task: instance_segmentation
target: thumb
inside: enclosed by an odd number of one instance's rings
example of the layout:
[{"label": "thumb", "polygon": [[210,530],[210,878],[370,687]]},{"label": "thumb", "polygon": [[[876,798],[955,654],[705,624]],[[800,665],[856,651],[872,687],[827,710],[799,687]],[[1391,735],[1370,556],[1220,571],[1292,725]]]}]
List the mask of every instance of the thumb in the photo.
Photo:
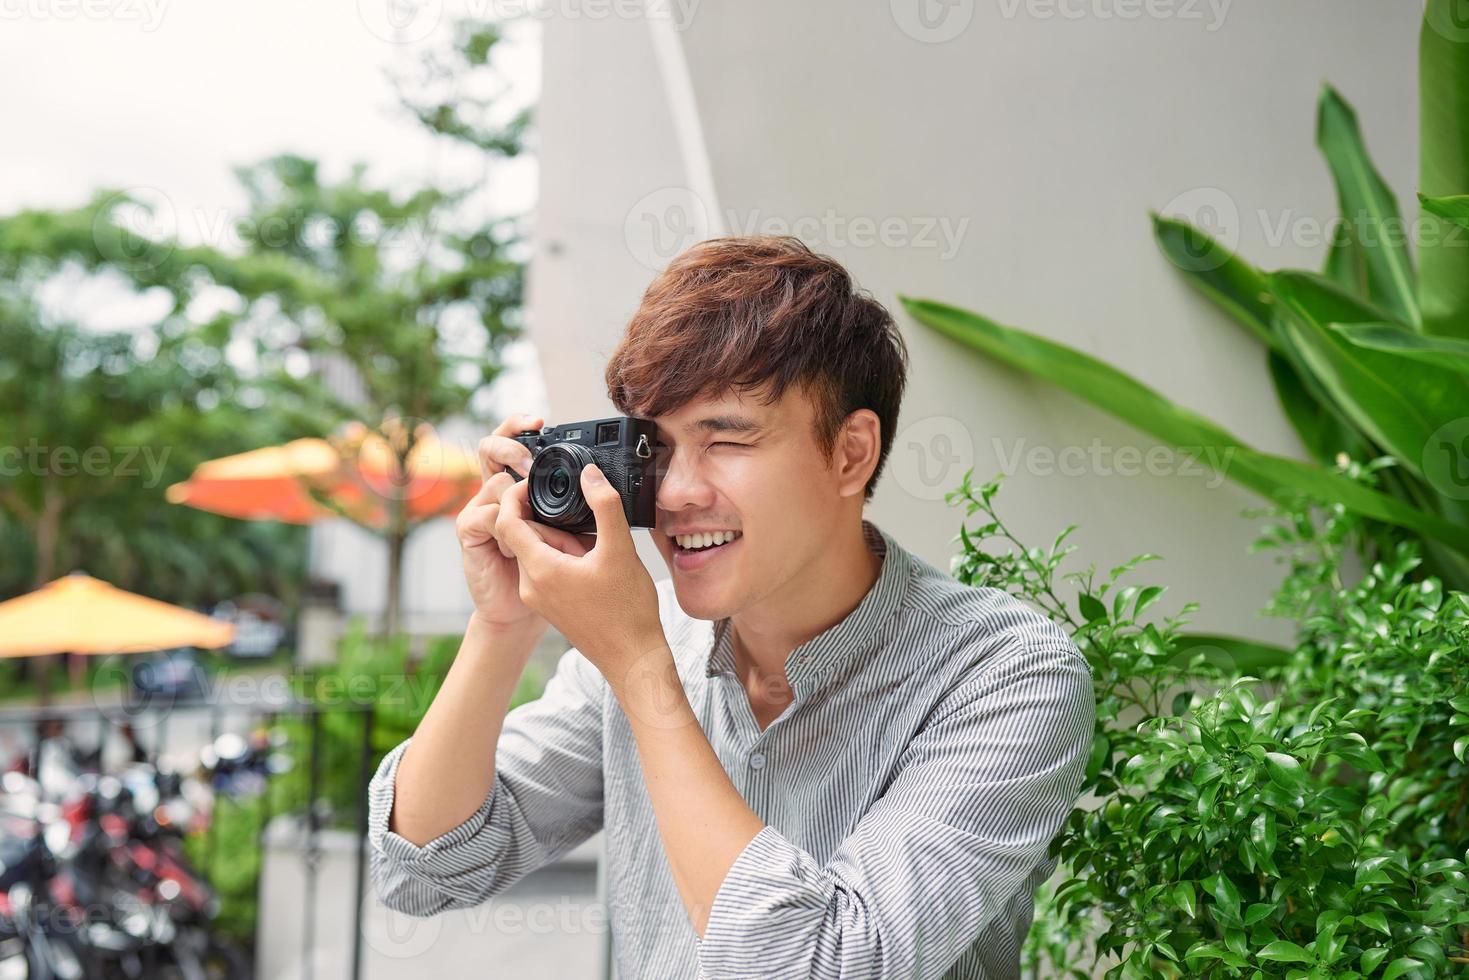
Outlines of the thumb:
[{"label": "thumb", "polygon": [[630,540],[630,533],[620,494],[610,483],[601,469],[594,464],[588,464],[581,470],[581,484],[584,495],[594,514],[599,546],[605,541]]}]

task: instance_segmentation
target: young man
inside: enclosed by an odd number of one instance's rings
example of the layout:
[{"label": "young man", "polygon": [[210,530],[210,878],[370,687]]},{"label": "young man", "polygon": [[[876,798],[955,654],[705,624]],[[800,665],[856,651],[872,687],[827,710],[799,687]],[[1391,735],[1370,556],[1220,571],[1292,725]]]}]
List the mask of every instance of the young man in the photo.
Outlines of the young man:
[{"label": "young man", "polygon": [[[543,422],[517,415],[480,445],[487,482],[457,520],[466,574],[476,607],[458,657],[414,737],[389,753],[370,786],[372,878],[385,905],[418,916],[476,904],[605,828],[611,923],[620,978],[1014,978],[1036,887],[1055,869],[1046,849],[1075,802],[1091,746],[1094,712],[1091,670],[1065,632],[1036,611],[998,590],[967,588],[909,552],[862,516],[895,434],[907,355],[893,319],[836,264],[792,239],[759,237],[710,240],[683,253],[652,283],[606,371],[610,399],[620,412],[654,419],[667,449],[653,539],[672,575],[657,586],[640,562],[616,492],[593,466],[581,478],[599,533],[578,537],[529,521],[526,486],[503,471],[525,472],[531,455],[508,435]],[[540,700],[505,713],[516,680],[549,621],[572,643]]]}]

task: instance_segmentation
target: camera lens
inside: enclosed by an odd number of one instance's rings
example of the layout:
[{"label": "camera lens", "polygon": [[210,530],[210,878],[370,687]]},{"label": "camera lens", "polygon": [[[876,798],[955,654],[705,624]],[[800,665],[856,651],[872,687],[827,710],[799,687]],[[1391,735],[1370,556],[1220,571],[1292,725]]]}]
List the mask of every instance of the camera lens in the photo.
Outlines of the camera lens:
[{"label": "camera lens", "polygon": [[587,465],[595,461],[590,451],[581,445],[570,443],[556,443],[545,448],[534,460],[530,468],[528,497],[533,511],[538,519],[549,525],[566,529],[590,529],[594,524],[590,507],[580,490],[579,481],[580,472]]}]

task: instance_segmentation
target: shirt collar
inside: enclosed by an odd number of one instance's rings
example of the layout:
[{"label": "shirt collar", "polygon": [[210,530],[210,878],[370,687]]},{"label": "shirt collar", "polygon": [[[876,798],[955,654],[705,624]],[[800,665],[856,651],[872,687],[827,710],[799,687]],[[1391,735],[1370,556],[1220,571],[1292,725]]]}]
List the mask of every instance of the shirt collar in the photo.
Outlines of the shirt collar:
[{"label": "shirt collar", "polygon": [[[862,525],[864,539],[870,551],[883,557],[877,579],[856,607],[842,620],[790,652],[786,662],[787,679],[793,688],[822,677],[841,664],[870,653],[877,643],[881,628],[901,606],[907,592],[912,565],[907,551],[886,532],[864,518]],[[723,672],[735,673],[735,663],[728,617],[715,621],[713,642],[705,673],[711,677]]]}]

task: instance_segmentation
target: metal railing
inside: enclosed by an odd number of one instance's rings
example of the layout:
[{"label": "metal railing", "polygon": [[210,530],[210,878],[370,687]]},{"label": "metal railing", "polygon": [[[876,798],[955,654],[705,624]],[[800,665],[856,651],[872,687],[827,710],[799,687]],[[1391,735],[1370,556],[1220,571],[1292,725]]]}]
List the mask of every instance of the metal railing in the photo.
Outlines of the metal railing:
[{"label": "metal railing", "polygon": [[[319,839],[327,817],[322,798],[323,720],[326,715],[343,712],[360,718],[360,747],[353,819],[356,846],[353,890],[351,980],[360,980],[363,967],[363,920],[368,861],[367,854],[368,787],[376,762],[373,747],[375,713],[371,704],[350,702],[326,706],[296,701],[266,706],[179,702],[133,708],[125,706],[66,705],[0,709],[0,736],[28,753],[31,776],[43,778],[42,728],[60,725],[74,742],[83,741],[86,729],[96,726],[91,742],[101,764],[108,743],[141,747],[155,766],[161,757],[180,751],[190,753],[216,742],[228,727],[275,729],[283,718],[303,720],[308,742],[294,755],[306,758],[305,829],[304,865],[306,878],[300,976],[305,980],[314,980],[319,866],[322,852]],[[266,833],[273,817],[271,784],[281,776],[267,776],[264,790],[258,794],[260,824],[254,841],[260,858],[251,886],[257,897],[266,862]],[[198,870],[210,882],[214,878],[219,807],[217,792],[202,844],[204,859]],[[151,747],[141,746],[137,733],[152,731]],[[247,957],[257,973],[255,949]],[[9,767],[13,759],[0,756],[0,766]],[[291,750],[291,745],[277,745],[275,751]]]}]

